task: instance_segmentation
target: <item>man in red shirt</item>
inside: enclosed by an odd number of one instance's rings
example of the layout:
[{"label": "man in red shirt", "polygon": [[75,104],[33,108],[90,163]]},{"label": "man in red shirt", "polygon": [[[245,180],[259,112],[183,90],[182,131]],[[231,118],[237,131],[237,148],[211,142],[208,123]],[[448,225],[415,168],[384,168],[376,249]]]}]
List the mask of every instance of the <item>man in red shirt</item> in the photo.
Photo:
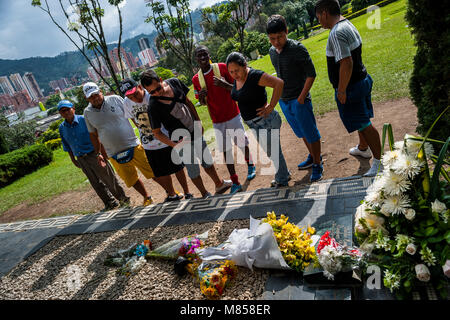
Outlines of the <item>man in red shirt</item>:
[{"label": "man in red shirt", "polygon": [[208,48],[204,46],[198,46],[195,50],[194,54],[200,69],[198,73],[193,76],[192,81],[194,88],[195,96],[202,105],[207,105],[213,124],[215,131],[218,149],[223,152],[226,163],[233,185],[230,192],[232,194],[243,190],[235,170],[231,141],[232,136],[234,142],[244,153],[248,168],[248,173],[247,180],[253,179],[256,174],[256,166],[252,163],[248,146],[248,138],[244,129],[239,109],[236,103],[231,97],[230,93],[232,89],[234,81],[224,63],[211,64],[209,52]]}]

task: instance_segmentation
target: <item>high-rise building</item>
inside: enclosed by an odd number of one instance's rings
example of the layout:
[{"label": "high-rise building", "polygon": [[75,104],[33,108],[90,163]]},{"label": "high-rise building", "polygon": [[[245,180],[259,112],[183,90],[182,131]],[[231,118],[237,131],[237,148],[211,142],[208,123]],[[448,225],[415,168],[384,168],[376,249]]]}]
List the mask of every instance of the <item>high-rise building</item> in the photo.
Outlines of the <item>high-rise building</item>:
[{"label": "high-rise building", "polygon": [[9,81],[7,76],[1,76],[0,79],[0,87],[2,88],[3,92],[3,93],[11,95],[15,93],[15,89],[14,88]]},{"label": "high-rise building", "polygon": [[95,72],[94,68],[90,67],[87,70],[88,77],[89,77],[92,82],[98,82],[100,78],[96,71]]},{"label": "high-rise building", "polygon": [[60,78],[62,79],[54,80],[50,81],[49,83],[50,87],[54,90],[58,89],[62,90],[70,86],[68,79],[64,78]]},{"label": "high-rise building", "polygon": [[154,65],[158,62],[152,49],[147,49],[140,51],[138,54],[138,56],[141,61],[143,65],[153,66]]},{"label": "high-rise building", "polygon": [[131,52],[127,52],[126,54],[128,58],[127,61],[129,65],[129,68],[130,70],[134,70],[139,67],[138,66],[136,63],[135,58]]},{"label": "high-rise building", "polygon": [[150,47],[149,41],[148,38],[141,38],[137,41],[138,43],[138,44],[140,51],[142,51],[146,49],[149,49]]},{"label": "high-rise building", "polygon": [[9,77],[17,92],[18,91],[27,91],[28,94],[31,98],[31,94],[28,91],[28,89],[25,84],[25,83],[19,73],[14,73],[16,74],[11,74]]},{"label": "high-rise building", "polygon": [[[101,56],[98,56],[100,57],[91,60],[91,61],[95,68],[100,74],[102,76],[105,78],[111,77],[111,74],[109,70],[105,59]],[[95,72],[94,68],[91,67],[93,72]],[[113,65],[113,69],[115,69],[114,67],[114,63]],[[100,78],[99,74],[98,76],[97,74],[98,78]]]},{"label": "high-rise building", "polygon": [[34,75],[30,72],[28,72],[24,74],[23,79],[28,89],[28,90],[32,95],[33,100],[38,100],[38,99],[43,97],[43,95],[39,86],[37,82],[34,77]]}]

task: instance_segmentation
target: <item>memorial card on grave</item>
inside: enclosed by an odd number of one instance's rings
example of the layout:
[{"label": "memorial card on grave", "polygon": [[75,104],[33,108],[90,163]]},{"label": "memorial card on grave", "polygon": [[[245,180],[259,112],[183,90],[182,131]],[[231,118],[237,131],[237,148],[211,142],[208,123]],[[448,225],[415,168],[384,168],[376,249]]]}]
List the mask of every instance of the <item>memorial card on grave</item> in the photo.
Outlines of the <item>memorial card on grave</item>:
[{"label": "memorial card on grave", "polygon": [[[347,246],[352,246],[352,241],[353,227],[352,229],[353,220],[352,215],[330,215],[332,216],[323,217],[324,220],[318,222],[313,226],[316,230],[316,234],[319,238],[328,231],[330,231],[330,236],[334,238],[339,244]],[[335,275],[333,280],[328,280],[323,274],[323,270],[321,267],[315,268],[312,264],[307,267],[303,273],[303,278],[306,284],[310,286],[338,286],[342,287],[353,286],[359,286],[363,284],[352,271],[346,272],[340,272]],[[319,241],[315,242],[316,253]]]}]

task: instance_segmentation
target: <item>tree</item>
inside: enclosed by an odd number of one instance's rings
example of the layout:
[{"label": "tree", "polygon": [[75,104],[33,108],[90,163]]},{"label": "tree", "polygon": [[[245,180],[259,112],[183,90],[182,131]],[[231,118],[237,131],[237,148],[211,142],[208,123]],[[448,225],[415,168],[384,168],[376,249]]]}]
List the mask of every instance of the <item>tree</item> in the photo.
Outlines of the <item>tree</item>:
[{"label": "tree", "polygon": [[209,49],[210,57],[213,62],[221,61],[218,57],[218,51],[220,47],[225,41],[225,39],[221,37],[217,36],[211,36],[206,40],[201,42],[200,44],[205,46]]},{"label": "tree", "polygon": [[152,23],[156,30],[160,39],[163,48],[170,51],[178,58],[180,63],[184,66],[188,77],[192,78],[194,71],[194,63],[193,48],[194,44],[193,37],[194,34],[191,13],[189,6],[189,0],[165,0],[165,6],[162,1],[156,0],[147,0],[147,6],[151,8],[151,15],[146,18],[145,22]]},{"label": "tree", "polygon": [[[105,62],[115,86],[110,86],[111,91],[120,94],[118,90],[119,82],[110,58],[102,20],[105,13],[105,9],[101,7],[100,0],[58,0],[60,9],[67,21],[67,26],[63,27],[61,23],[56,20],[52,10],[49,5],[47,0],[44,0],[45,6],[43,5],[41,0],[32,0],[32,5],[39,8],[46,13],[54,23],[76,47],[103,81],[110,85],[103,76],[101,70],[101,63],[94,63],[87,54],[91,52],[99,62],[102,58]],[[115,7],[118,15],[119,36],[118,41],[118,51],[119,65],[122,65],[121,52],[122,25],[121,4],[123,0],[108,0],[109,5]],[[124,78],[124,71],[121,67],[122,78]]]},{"label": "tree", "polygon": [[250,27],[249,30],[250,31],[256,31],[262,33],[266,33],[268,17],[264,12],[262,12],[257,16],[255,24]]},{"label": "tree", "polygon": [[[448,5],[444,2],[435,1],[431,6],[427,0],[409,0],[406,16],[409,25],[414,36],[417,47],[417,51],[414,60],[414,66],[410,82],[410,93],[413,100],[418,109],[417,113],[419,125],[417,129],[420,134],[425,135],[435,120],[449,105],[450,99],[449,95],[450,91],[450,65],[448,62],[448,52],[450,52],[450,41],[449,32],[450,26],[448,22]],[[450,112],[446,112],[436,124],[429,137],[444,141],[449,137],[450,117]]]},{"label": "tree", "polygon": [[[23,112],[18,114],[18,119],[16,124],[10,126],[9,120],[2,114],[0,114],[0,140],[3,135],[4,140],[3,147],[0,146],[3,150],[13,151],[28,145],[35,143],[35,130],[38,124],[33,120],[25,121],[25,116]],[[0,141],[0,145],[2,144]]]},{"label": "tree", "polygon": [[231,21],[231,13],[228,9],[225,3],[217,4],[210,7],[207,7],[201,10],[202,20],[202,25],[204,29],[206,34],[211,34],[215,36],[220,38],[227,39],[234,36],[233,27]]},{"label": "tree", "polygon": [[85,97],[84,92],[83,94],[82,86],[80,86],[76,88],[74,93],[75,97],[74,108],[75,106],[75,113],[78,115],[82,115],[84,110],[88,105],[89,104]]},{"label": "tree", "polygon": [[57,106],[57,105],[61,99],[59,94],[55,94],[51,96],[50,96],[45,103],[45,109],[47,109],[47,110]]},{"label": "tree", "polygon": [[164,80],[174,77],[174,75],[172,71],[171,70],[160,67],[157,67],[154,71],[156,72],[158,76]]}]

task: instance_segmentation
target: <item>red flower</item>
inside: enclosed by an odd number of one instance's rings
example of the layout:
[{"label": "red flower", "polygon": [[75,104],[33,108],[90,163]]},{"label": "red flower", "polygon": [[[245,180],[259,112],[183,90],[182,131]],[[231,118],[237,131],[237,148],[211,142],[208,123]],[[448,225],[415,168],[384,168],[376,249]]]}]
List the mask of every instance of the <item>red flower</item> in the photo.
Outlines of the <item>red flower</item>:
[{"label": "red flower", "polygon": [[331,245],[335,248],[338,246],[335,240],[335,239],[330,237],[330,233],[328,230],[321,238],[317,249],[317,253],[321,253],[319,252],[325,247]]}]

